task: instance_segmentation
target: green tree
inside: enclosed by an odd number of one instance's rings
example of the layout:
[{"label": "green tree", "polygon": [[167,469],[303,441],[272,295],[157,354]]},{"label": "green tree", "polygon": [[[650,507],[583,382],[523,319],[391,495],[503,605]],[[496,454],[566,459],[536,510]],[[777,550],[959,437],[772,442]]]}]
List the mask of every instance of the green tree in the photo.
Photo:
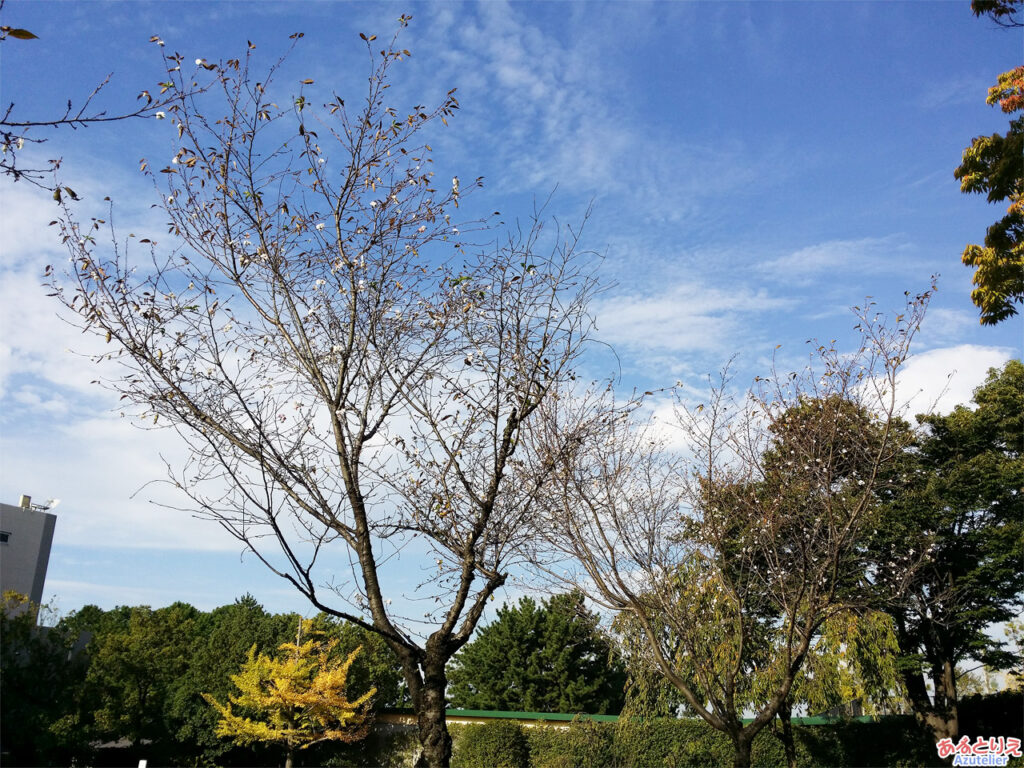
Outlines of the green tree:
[{"label": "green tree", "polygon": [[[897,669],[898,643],[891,617],[879,611],[868,610],[859,612],[850,611],[832,616],[822,626],[820,633],[810,647],[801,671],[795,680],[789,696],[779,708],[780,738],[783,743],[789,768],[797,768],[797,751],[791,719],[794,708],[801,707],[812,715],[839,708],[849,715],[851,704],[859,707],[855,713],[872,715],[884,713],[887,706],[900,697],[902,688]],[[770,690],[760,690],[754,698],[763,700],[770,694]],[[778,673],[762,676],[767,680],[778,679]]]},{"label": "green tree", "polygon": [[[961,256],[964,264],[975,269],[972,299],[981,311],[981,324],[993,325],[1017,314],[1016,304],[1024,302],[1024,171],[1024,115],[1011,120],[1007,133],[976,137],[964,151],[961,164],[954,174],[961,184],[961,192],[984,194],[991,203],[1009,202],[1006,215],[988,228],[983,245],[969,244]],[[987,104],[998,104],[1004,113],[1012,115],[1024,109],[1024,65],[999,75],[997,84],[988,90]],[[986,14],[1002,26],[1021,26],[1015,15],[1021,0],[974,0],[971,7],[976,15]]]},{"label": "green tree", "polygon": [[545,599],[539,604],[529,597],[522,598],[517,605],[500,608],[497,619],[479,630],[475,639],[456,655],[449,677],[448,697],[453,707],[466,709],[602,714],[620,712],[624,698],[625,671],[613,645],[598,631],[598,617],[588,610],[580,593],[568,593]]},{"label": "green tree", "polygon": [[958,701],[970,696],[984,696],[998,693],[1000,689],[1000,683],[998,672],[986,665],[982,664],[972,668],[957,668],[956,673]]},{"label": "green tree", "polygon": [[[236,744],[247,745],[261,743],[281,745],[286,751],[286,768],[292,768],[294,752],[324,741],[355,742],[365,737],[369,726],[368,704],[376,689],[372,689],[354,699],[347,698],[348,672],[360,650],[355,648],[344,660],[333,654],[338,641],[325,639],[320,632],[313,631],[311,621],[300,621],[296,642],[281,644],[278,658],[258,653],[253,645],[240,672],[230,678],[240,693],[229,696],[226,705],[207,693],[204,697],[220,716],[216,731],[218,736],[231,738]],[[305,631],[308,639],[301,639]]]},{"label": "green tree", "polygon": [[[233,746],[216,735],[218,716],[202,697],[205,692],[225,701],[234,690],[230,678],[245,662],[254,645],[258,653],[272,653],[293,637],[299,614],[268,614],[250,594],[206,614],[181,604],[154,611],[147,608],[121,606],[107,611],[91,605],[62,618],[55,634],[86,649],[75,657],[80,678],[73,696],[57,693],[65,705],[61,717],[50,726],[61,744],[86,759],[88,741],[143,737],[148,743],[147,750],[156,760],[182,764],[195,761],[224,762]],[[379,680],[374,706],[396,706],[404,702],[400,665],[380,636],[322,614],[312,620],[314,628],[338,643],[335,652],[344,655],[362,646],[349,671],[349,688],[361,692]],[[38,730],[24,729],[34,743],[43,743]],[[31,696],[4,702],[14,708],[32,700]],[[4,652],[14,652],[15,643],[4,644]]]},{"label": "green tree", "polygon": [[350,687],[357,691],[374,687],[376,691],[371,704],[375,710],[410,706],[408,690],[405,685],[401,665],[397,657],[381,636],[349,622],[321,614],[318,618],[326,624],[326,633],[338,641],[338,652],[347,654],[358,648],[362,648],[349,670]]},{"label": "green tree", "polygon": [[6,761],[13,765],[66,764],[87,754],[87,743],[78,727],[81,689],[86,669],[85,656],[74,652],[76,635],[61,627],[42,627],[36,622],[42,607],[32,604],[25,596],[10,592],[4,594],[0,612],[0,740]]},{"label": "green tree", "polygon": [[[880,714],[902,691],[896,663],[899,650],[891,617],[879,611],[839,612],[827,619],[816,633],[788,695],[778,707],[779,729],[774,732],[782,743],[790,768],[798,766],[797,743],[792,723],[792,712],[798,708],[812,715],[842,707],[848,714],[851,703],[859,704],[856,714]],[[681,712],[692,712],[675,688],[652,669],[641,626],[627,615],[620,615],[615,623],[629,659],[630,691],[624,714],[646,718],[675,717]],[[744,683],[734,685],[734,695],[744,708],[757,710],[770,700],[779,681],[785,677],[784,665],[789,663],[785,643],[773,647],[781,638],[773,630],[780,618],[766,613],[744,627]],[[735,650],[731,639],[718,636],[722,612],[713,610],[715,599],[697,609],[710,631],[696,643],[691,636],[691,653],[726,654]],[[681,647],[676,656],[680,670],[688,666],[696,677],[696,667],[682,647],[686,639],[677,637],[674,641]],[[727,680],[730,671],[723,665],[712,673]],[[692,600],[693,592],[681,592],[681,599]],[[672,633],[672,628],[666,625],[661,631]]]},{"label": "green tree", "polygon": [[217,714],[204,700],[203,694],[208,693],[224,701],[232,691],[230,676],[238,670],[246,660],[250,649],[255,647],[257,653],[271,653],[294,636],[294,629],[299,618],[297,614],[268,614],[251,595],[246,595],[229,605],[219,607],[198,617],[195,640],[187,668],[184,673],[172,681],[168,694],[167,711],[174,738],[178,745],[176,757],[181,761],[194,758],[197,748],[207,760],[217,761],[232,745],[216,736]]},{"label": "green tree", "polygon": [[1017,658],[1017,662],[1007,675],[1007,687],[1012,690],[1024,690],[1024,620],[1018,619],[1006,623],[1005,628],[1008,639]]},{"label": "green tree", "polygon": [[1012,666],[1016,657],[986,630],[993,625],[1019,616],[1024,588],[1024,521],[1021,514],[1020,489],[1024,487],[1024,365],[1013,359],[1001,370],[991,370],[984,384],[974,392],[974,407],[958,406],[951,414],[919,417],[923,431],[914,449],[905,456],[902,489],[890,500],[873,543],[882,552],[905,551],[924,559],[910,579],[909,589],[892,590],[883,606],[893,617],[903,655],[901,675],[916,715],[938,738],[959,736],[956,667],[973,659],[1000,670]]},{"label": "green tree", "polygon": [[[846,494],[836,492],[841,485],[856,492],[870,481],[876,495],[885,491],[894,481],[893,460],[899,457],[899,446],[909,444],[911,436],[907,423],[895,418],[888,423],[889,437],[870,413],[845,399],[809,399],[790,409],[779,422],[770,427],[775,442],[763,457],[764,476],[749,487],[727,488],[728,495],[736,498],[735,507],[743,507],[742,497],[755,492],[765,506],[776,505],[787,511],[788,519],[775,530],[784,551],[790,552],[789,570],[812,568],[831,557],[807,546],[805,533],[821,523],[842,526],[850,518]],[[894,663],[898,649],[891,619],[885,614],[867,609],[870,592],[862,576],[876,565],[863,555],[868,529],[875,524],[880,509],[872,497],[851,537],[858,539],[838,564],[847,576],[834,584],[837,611],[829,611],[818,627],[788,696],[777,709],[789,767],[795,768],[797,760],[791,721],[793,707],[803,707],[815,713],[859,702],[870,711],[876,699],[887,702],[899,687]],[[763,654],[769,667],[752,676],[752,702],[756,708],[769,699],[785,671],[777,667],[790,663],[785,644],[776,650],[778,635],[770,632]],[[772,625],[782,617],[770,596],[759,621]],[[890,443],[887,460],[873,467],[873,454],[888,439]],[[893,563],[893,576],[905,573],[913,561]],[[770,555],[754,569],[768,569],[774,558]],[[828,482],[824,484],[817,468],[824,466]],[[833,508],[823,521],[819,510]]]},{"label": "green tree", "polygon": [[85,683],[91,702],[91,727],[96,738],[107,740],[127,739],[138,745],[145,739],[163,748],[171,742],[174,728],[169,715],[170,693],[179,680],[189,670],[196,643],[200,611],[189,605],[181,602],[156,610],[145,607],[121,608],[102,618],[99,631],[88,646],[89,668]]},{"label": "green tree", "polygon": [[118,606],[109,610],[105,610],[95,605],[89,604],[60,618],[59,626],[77,636],[86,635],[87,640],[112,632],[125,630],[128,626],[130,616],[133,609],[128,606]]}]

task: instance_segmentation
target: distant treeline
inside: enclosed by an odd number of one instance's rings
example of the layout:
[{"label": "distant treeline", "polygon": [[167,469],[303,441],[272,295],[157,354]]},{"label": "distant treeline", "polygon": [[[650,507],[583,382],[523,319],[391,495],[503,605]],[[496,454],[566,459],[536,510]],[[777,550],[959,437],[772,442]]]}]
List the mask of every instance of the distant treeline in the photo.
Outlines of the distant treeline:
[{"label": "distant treeline", "polygon": [[[52,628],[35,627],[36,607],[4,612],[0,620],[2,639],[2,676],[0,680],[0,739],[4,765],[56,765],[117,763],[119,754],[131,751],[132,765],[144,757],[152,764],[276,765],[281,758],[277,751],[235,748],[214,734],[218,715],[201,697],[208,692],[223,702],[236,691],[230,677],[237,674],[253,644],[259,652],[273,653],[283,643],[295,640],[300,615],[268,613],[248,594],[231,604],[206,612],[180,601],[164,608],[120,607],[107,611],[91,605],[64,617]],[[356,626],[321,615],[314,619],[316,628],[340,640],[334,652],[344,654],[363,646],[348,678],[352,695],[376,686],[375,709],[405,705],[401,670],[381,638]],[[8,595],[7,608],[18,599]]]},{"label": "distant treeline", "polygon": [[[232,682],[253,646],[261,653],[272,653],[283,643],[294,641],[300,618],[297,613],[269,614],[249,595],[207,613],[180,602],[164,608],[120,607],[107,611],[90,605],[61,619],[53,628],[36,626],[37,606],[19,605],[25,600],[8,594],[0,619],[2,650],[0,688],[3,765],[135,765],[143,757],[152,765],[278,765],[281,750],[264,747],[239,748],[216,736],[217,713],[201,698],[206,692],[225,702],[235,690]],[[622,704],[622,663],[597,631],[596,618],[584,609],[579,595],[561,595],[538,603],[528,598],[505,608],[454,661],[449,696],[452,706],[521,710],[570,705],[573,711],[617,711]],[[509,721],[453,728],[455,751],[452,765],[552,768],[647,765],[718,765],[729,761],[731,747],[726,738],[698,720],[625,716],[619,723],[574,722],[568,730],[543,728],[525,729]],[[799,764],[937,764],[933,740],[911,717],[795,728]],[[380,637],[351,624],[320,615],[313,620],[316,629],[338,639],[337,655],[362,647],[347,680],[353,697],[375,686],[374,710],[408,706],[400,666]],[[358,745],[321,744],[297,755],[296,765],[398,765],[416,751],[414,733],[377,733]],[[1024,693],[1018,691],[965,699],[960,730],[973,736],[1019,736]],[[753,744],[756,765],[786,765],[780,734],[770,727]],[[506,665],[496,665],[502,648]]]}]

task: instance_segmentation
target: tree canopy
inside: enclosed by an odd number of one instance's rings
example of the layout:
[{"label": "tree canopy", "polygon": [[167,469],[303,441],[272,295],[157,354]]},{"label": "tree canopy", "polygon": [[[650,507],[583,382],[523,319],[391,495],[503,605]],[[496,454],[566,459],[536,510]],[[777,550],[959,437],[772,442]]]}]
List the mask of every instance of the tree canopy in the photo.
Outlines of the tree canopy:
[{"label": "tree canopy", "polygon": [[449,676],[448,696],[452,706],[465,709],[599,714],[618,713],[623,704],[625,678],[623,666],[612,644],[599,630],[597,617],[586,608],[581,593],[569,593],[548,598],[539,603],[528,597],[521,598],[517,604],[500,608],[496,620],[478,630],[477,636],[456,655]]},{"label": "tree canopy", "polygon": [[1021,515],[1020,490],[1024,482],[1024,364],[1012,359],[1000,370],[991,370],[984,384],[974,392],[973,407],[959,405],[951,414],[921,416],[922,435],[900,463],[902,485],[887,504],[872,545],[886,550],[908,552],[924,558],[905,591],[894,591],[880,606],[894,617],[901,651],[903,682],[916,713],[940,738],[958,735],[956,667],[970,658],[1000,669],[1012,666],[1016,658],[988,630],[994,625],[1017,617],[1024,601],[1024,520]]},{"label": "tree canopy", "polygon": [[[166,216],[174,244],[96,242],[107,221],[78,222],[70,200],[64,200],[63,237],[72,257],[66,283],[53,273],[55,293],[84,327],[110,343],[110,382],[132,414],[173,428],[186,439],[191,458],[170,479],[200,513],[216,521],[321,610],[381,635],[402,664],[408,695],[419,716],[423,764],[446,765],[451,753],[444,717],[445,664],[469,639],[490,597],[524,558],[528,521],[552,456],[538,454],[530,437],[540,404],[575,382],[575,365],[593,330],[587,302],[597,289],[594,258],[580,249],[578,228],[545,229],[541,219],[482,245],[472,242],[482,223],[453,221],[460,205],[480,182],[437,182],[425,131],[455,114],[460,104],[452,90],[433,109],[417,104],[400,114],[390,102],[391,73],[410,52],[363,34],[371,65],[362,95],[348,99],[316,89],[310,77],[289,85],[275,83],[278,65],[258,76],[252,48],[243,59],[188,64],[180,54],[167,54],[167,119],[178,148],[170,165],[143,169],[165,186],[158,207]],[[416,598],[430,610],[412,618],[389,597],[379,566],[405,549],[428,558]],[[334,550],[353,565],[340,571],[325,564]]]},{"label": "tree canopy", "polygon": [[24,595],[6,591],[0,606],[0,738],[6,763],[23,765],[71,764],[87,747],[88,735],[81,726],[79,712],[88,665],[85,657],[75,645],[79,635],[65,627],[40,627],[37,622],[40,613],[48,611],[46,606],[33,605]]},{"label": "tree canopy", "polygon": [[898,567],[881,568],[864,546],[878,514],[877,493],[888,481],[887,469],[901,453],[909,434],[896,414],[895,379],[930,295],[915,296],[889,328],[882,317],[861,309],[862,345],[858,354],[844,354],[828,344],[819,345],[805,371],[774,371],[741,397],[732,396],[724,381],[702,405],[677,404],[677,421],[687,442],[687,457],[669,449],[657,431],[632,408],[610,408],[599,393],[555,403],[547,421],[550,433],[573,435],[575,450],[555,464],[542,537],[561,559],[541,570],[552,580],[572,585],[620,616],[620,628],[632,638],[627,654],[631,663],[644,664],[678,690],[689,709],[732,740],[736,766],[749,766],[751,742],[785,705],[811,649],[826,622],[842,613],[868,607],[876,578],[899,580],[913,565],[913,558],[900,557]]},{"label": "tree canopy", "polygon": [[[981,312],[981,324],[993,325],[1017,314],[1016,306],[1024,302],[1024,175],[1024,114],[1012,118],[1007,133],[976,137],[964,151],[961,164],[954,173],[964,193],[985,194],[990,203],[1010,202],[1005,216],[988,228],[982,245],[970,244],[963,251],[962,262],[975,269],[972,299]],[[999,106],[1005,114],[1013,115],[1024,109],[1024,65],[998,75],[998,83],[989,89],[986,103]],[[971,4],[975,15],[987,15],[1002,26],[1013,27],[1021,26],[1016,17],[1020,0],[976,0]]]},{"label": "tree canopy", "polygon": [[229,738],[238,744],[268,743],[282,746],[286,752],[286,768],[291,768],[294,751],[325,741],[354,742],[366,737],[370,723],[368,704],[377,690],[373,688],[350,700],[348,693],[348,672],[362,648],[357,648],[343,658],[334,654],[338,639],[327,639],[313,629],[313,621],[301,621],[295,642],[281,644],[278,655],[258,654],[254,644],[239,673],[230,677],[238,692],[229,696],[228,702],[223,704],[208,693],[203,696],[220,716],[216,731],[217,735]]},{"label": "tree canopy", "polygon": [[[183,764],[199,761],[227,765],[250,765],[270,758],[264,747],[243,748],[217,736],[218,713],[205,702],[203,693],[225,702],[235,690],[231,681],[255,648],[257,654],[274,655],[282,644],[294,640],[299,614],[268,614],[249,594],[228,605],[204,613],[182,602],[158,609],[140,606],[104,610],[90,605],[61,618],[55,627],[35,626],[36,605],[0,615],[2,638],[1,702],[4,756],[16,764],[59,764],[103,762],[96,750],[99,743],[134,742],[134,751],[156,763]],[[379,636],[322,614],[309,620],[318,638],[333,645],[332,661],[343,660],[360,646],[347,671],[347,691],[361,694],[376,687],[372,708],[402,706],[407,701],[399,662]]]},{"label": "tree canopy", "polygon": [[113,740],[125,738],[137,745],[144,741],[164,741],[169,735],[165,707],[171,691],[189,668],[196,639],[195,631],[200,611],[185,603],[176,603],[169,607],[153,610],[145,606],[132,608],[115,616],[116,629],[98,634],[89,648],[90,662],[86,685],[90,690],[95,705],[90,710],[96,737]]},{"label": "tree canopy", "polygon": [[976,17],[986,15],[999,25],[1004,27],[1011,28],[1024,26],[1024,22],[1019,21],[1017,15],[1022,0],[972,0],[971,5],[972,11]]}]

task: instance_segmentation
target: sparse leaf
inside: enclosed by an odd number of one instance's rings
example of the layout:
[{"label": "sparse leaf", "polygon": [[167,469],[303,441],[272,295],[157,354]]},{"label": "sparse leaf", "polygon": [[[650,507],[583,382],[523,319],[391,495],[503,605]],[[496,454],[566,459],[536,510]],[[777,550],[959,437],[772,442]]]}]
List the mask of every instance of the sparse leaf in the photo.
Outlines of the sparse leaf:
[{"label": "sparse leaf", "polygon": [[38,39],[37,35],[25,29],[19,28],[4,28],[3,30],[6,35],[7,36],[23,40]]}]

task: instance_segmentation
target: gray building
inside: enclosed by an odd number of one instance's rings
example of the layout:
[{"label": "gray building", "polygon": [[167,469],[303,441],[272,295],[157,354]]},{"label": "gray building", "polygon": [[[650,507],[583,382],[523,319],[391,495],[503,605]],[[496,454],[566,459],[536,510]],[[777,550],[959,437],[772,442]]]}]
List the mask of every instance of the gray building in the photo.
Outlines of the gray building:
[{"label": "gray building", "polygon": [[42,603],[44,584],[56,520],[56,516],[48,511],[49,506],[33,505],[30,497],[22,495],[20,505],[0,504],[0,592],[14,591],[28,596],[33,603]]}]

